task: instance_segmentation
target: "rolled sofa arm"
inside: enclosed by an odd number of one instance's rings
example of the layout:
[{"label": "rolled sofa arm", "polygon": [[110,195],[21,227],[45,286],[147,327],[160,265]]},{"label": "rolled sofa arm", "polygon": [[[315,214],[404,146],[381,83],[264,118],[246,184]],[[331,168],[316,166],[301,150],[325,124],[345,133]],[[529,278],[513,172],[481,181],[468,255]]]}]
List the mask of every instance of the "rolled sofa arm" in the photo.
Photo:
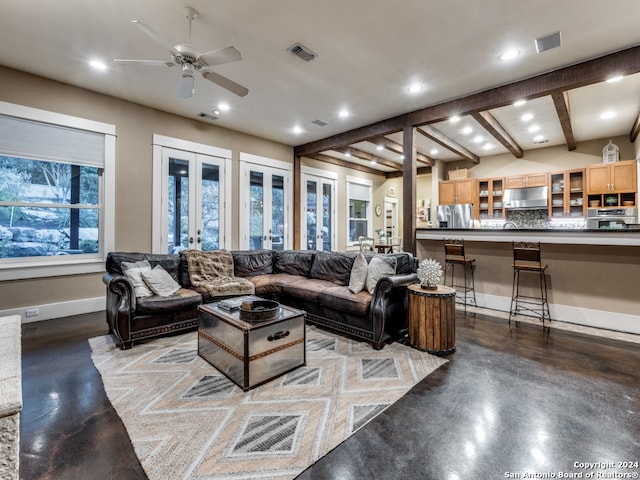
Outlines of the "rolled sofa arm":
[{"label": "rolled sofa arm", "polygon": [[407,328],[408,324],[408,311],[407,288],[408,285],[418,282],[418,278],[416,273],[400,274],[382,277],[378,281],[371,300],[371,318],[373,323],[374,345],[375,348],[382,348],[384,341],[388,338],[396,335],[403,329]]},{"label": "rolled sofa arm", "polygon": [[136,307],[136,300],[134,287],[130,281],[126,276],[106,272],[103,276],[103,283],[107,286],[106,307],[106,317],[110,333],[114,333],[117,337],[119,346],[124,343],[130,342],[131,323]]}]

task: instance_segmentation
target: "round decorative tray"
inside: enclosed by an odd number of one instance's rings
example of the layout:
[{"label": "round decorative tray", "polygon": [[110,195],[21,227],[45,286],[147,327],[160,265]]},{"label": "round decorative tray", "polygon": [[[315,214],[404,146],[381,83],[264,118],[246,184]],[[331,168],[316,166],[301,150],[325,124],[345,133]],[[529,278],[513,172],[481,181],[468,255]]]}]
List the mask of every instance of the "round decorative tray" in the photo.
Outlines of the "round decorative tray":
[{"label": "round decorative tray", "polygon": [[279,315],[280,305],[278,302],[270,300],[255,300],[253,301],[248,301],[242,302],[239,311],[239,316],[241,320],[253,322],[269,320],[275,318]]}]

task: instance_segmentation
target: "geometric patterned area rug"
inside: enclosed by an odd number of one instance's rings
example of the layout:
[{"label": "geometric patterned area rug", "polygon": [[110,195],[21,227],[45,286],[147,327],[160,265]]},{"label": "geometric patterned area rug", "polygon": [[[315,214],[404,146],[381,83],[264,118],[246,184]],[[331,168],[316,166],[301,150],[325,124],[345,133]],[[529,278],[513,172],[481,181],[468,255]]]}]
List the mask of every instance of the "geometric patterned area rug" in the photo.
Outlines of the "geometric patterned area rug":
[{"label": "geometric patterned area rug", "polygon": [[89,339],[93,361],[100,373],[109,399],[126,427],[138,458],[150,480],[183,479],[231,480],[248,479],[289,479],[294,478],[405,394],[413,386],[448,360],[394,342],[377,351],[365,342],[354,341],[307,325],[306,332],[306,365],[245,393],[198,355],[196,332],[153,340],[124,351],[117,349],[110,335]]}]

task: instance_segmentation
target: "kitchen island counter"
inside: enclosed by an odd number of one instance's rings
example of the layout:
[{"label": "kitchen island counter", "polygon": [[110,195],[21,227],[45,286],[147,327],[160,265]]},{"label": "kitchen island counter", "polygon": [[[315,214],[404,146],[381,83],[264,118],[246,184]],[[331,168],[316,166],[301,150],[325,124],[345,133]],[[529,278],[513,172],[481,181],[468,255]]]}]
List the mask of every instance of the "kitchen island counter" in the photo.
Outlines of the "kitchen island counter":
[{"label": "kitchen island counter", "polygon": [[510,242],[515,241],[529,241],[545,243],[587,245],[619,245],[640,246],[640,229],[543,229],[519,228],[496,229],[492,228],[462,229],[439,228],[418,228],[416,232],[416,240],[441,240],[445,238],[461,238],[468,241]]}]

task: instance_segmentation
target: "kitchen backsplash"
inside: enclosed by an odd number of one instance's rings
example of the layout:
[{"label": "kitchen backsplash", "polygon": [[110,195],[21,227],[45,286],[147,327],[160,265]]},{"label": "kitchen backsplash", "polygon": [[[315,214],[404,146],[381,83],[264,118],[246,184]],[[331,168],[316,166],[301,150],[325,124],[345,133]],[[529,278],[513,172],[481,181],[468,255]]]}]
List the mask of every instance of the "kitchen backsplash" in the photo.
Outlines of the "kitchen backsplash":
[{"label": "kitchen backsplash", "polygon": [[536,229],[551,228],[551,223],[548,216],[548,209],[533,209],[529,210],[507,210],[507,216],[506,220],[515,223],[518,228],[529,228]]}]

